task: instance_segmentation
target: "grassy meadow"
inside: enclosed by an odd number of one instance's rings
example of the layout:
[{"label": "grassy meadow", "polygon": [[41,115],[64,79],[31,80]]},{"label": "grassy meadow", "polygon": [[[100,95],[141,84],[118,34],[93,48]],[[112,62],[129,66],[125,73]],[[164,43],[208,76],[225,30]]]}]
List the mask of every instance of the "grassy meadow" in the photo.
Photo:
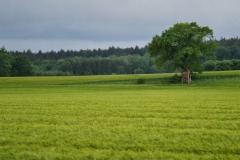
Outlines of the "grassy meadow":
[{"label": "grassy meadow", "polygon": [[[0,160],[48,160],[107,159],[207,159],[240,160],[240,71],[226,71],[224,72],[205,72],[190,85],[174,84],[169,84],[168,80],[173,74],[126,75],[94,76],[70,77],[36,77],[0,78]],[[145,84],[136,84],[139,79],[143,80]]]}]

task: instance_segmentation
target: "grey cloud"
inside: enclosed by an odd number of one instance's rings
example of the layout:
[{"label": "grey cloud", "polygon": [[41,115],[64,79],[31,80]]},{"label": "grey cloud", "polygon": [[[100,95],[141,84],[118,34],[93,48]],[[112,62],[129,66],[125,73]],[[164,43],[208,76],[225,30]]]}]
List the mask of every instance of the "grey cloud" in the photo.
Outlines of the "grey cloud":
[{"label": "grey cloud", "polygon": [[148,42],[154,34],[159,34],[164,30],[178,22],[187,22],[196,21],[201,25],[208,26],[213,29],[216,37],[235,37],[240,35],[239,27],[240,23],[237,19],[237,16],[240,15],[240,0],[186,0],[182,1],[176,0],[67,0],[1,0],[0,21],[0,39],[25,40],[37,39],[42,40],[74,40],[103,42],[110,41],[144,41]]}]

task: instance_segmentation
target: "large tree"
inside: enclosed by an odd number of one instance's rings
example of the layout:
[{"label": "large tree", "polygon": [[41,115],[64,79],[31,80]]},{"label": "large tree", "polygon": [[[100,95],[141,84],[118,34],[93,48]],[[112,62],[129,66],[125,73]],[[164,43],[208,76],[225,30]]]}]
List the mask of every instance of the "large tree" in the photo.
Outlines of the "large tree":
[{"label": "large tree", "polygon": [[203,27],[199,26],[195,21],[191,23],[177,23],[172,27],[164,31],[161,35],[157,35],[153,37],[152,42],[148,44],[147,52],[151,55],[151,57],[155,58],[156,65],[162,66],[165,62],[176,69],[180,69],[183,71],[196,71],[201,72],[203,68],[201,61],[201,57],[208,56],[214,56],[214,52],[211,50],[215,47],[215,43],[213,35],[213,31],[208,27]]}]

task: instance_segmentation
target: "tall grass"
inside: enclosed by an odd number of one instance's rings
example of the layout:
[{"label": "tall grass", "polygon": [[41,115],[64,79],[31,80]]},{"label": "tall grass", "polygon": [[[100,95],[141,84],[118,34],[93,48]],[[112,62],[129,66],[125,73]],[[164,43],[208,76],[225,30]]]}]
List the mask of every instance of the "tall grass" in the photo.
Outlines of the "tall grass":
[{"label": "tall grass", "polygon": [[[202,74],[203,78],[190,85],[173,84],[169,85],[158,82],[174,75],[129,75],[70,77],[41,77],[19,78],[0,78],[0,84],[0,160],[17,159],[67,159],[71,160],[80,159],[239,159],[240,153],[240,95],[239,88],[240,78],[236,76],[240,72],[212,72]],[[147,83],[139,85],[135,82],[141,77]],[[217,77],[221,76],[225,77],[224,81]],[[226,75],[232,75],[232,78],[227,78]]]}]

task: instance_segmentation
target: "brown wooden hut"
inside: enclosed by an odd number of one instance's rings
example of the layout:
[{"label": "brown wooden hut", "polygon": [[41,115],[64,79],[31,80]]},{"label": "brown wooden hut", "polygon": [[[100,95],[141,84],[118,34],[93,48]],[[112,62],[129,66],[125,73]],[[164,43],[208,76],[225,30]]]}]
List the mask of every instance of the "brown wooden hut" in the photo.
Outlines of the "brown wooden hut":
[{"label": "brown wooden hut", "polygon": [[191,83],[191,75],[189,70],[182,72],[182,83],[189,83],[187,84]]}]

